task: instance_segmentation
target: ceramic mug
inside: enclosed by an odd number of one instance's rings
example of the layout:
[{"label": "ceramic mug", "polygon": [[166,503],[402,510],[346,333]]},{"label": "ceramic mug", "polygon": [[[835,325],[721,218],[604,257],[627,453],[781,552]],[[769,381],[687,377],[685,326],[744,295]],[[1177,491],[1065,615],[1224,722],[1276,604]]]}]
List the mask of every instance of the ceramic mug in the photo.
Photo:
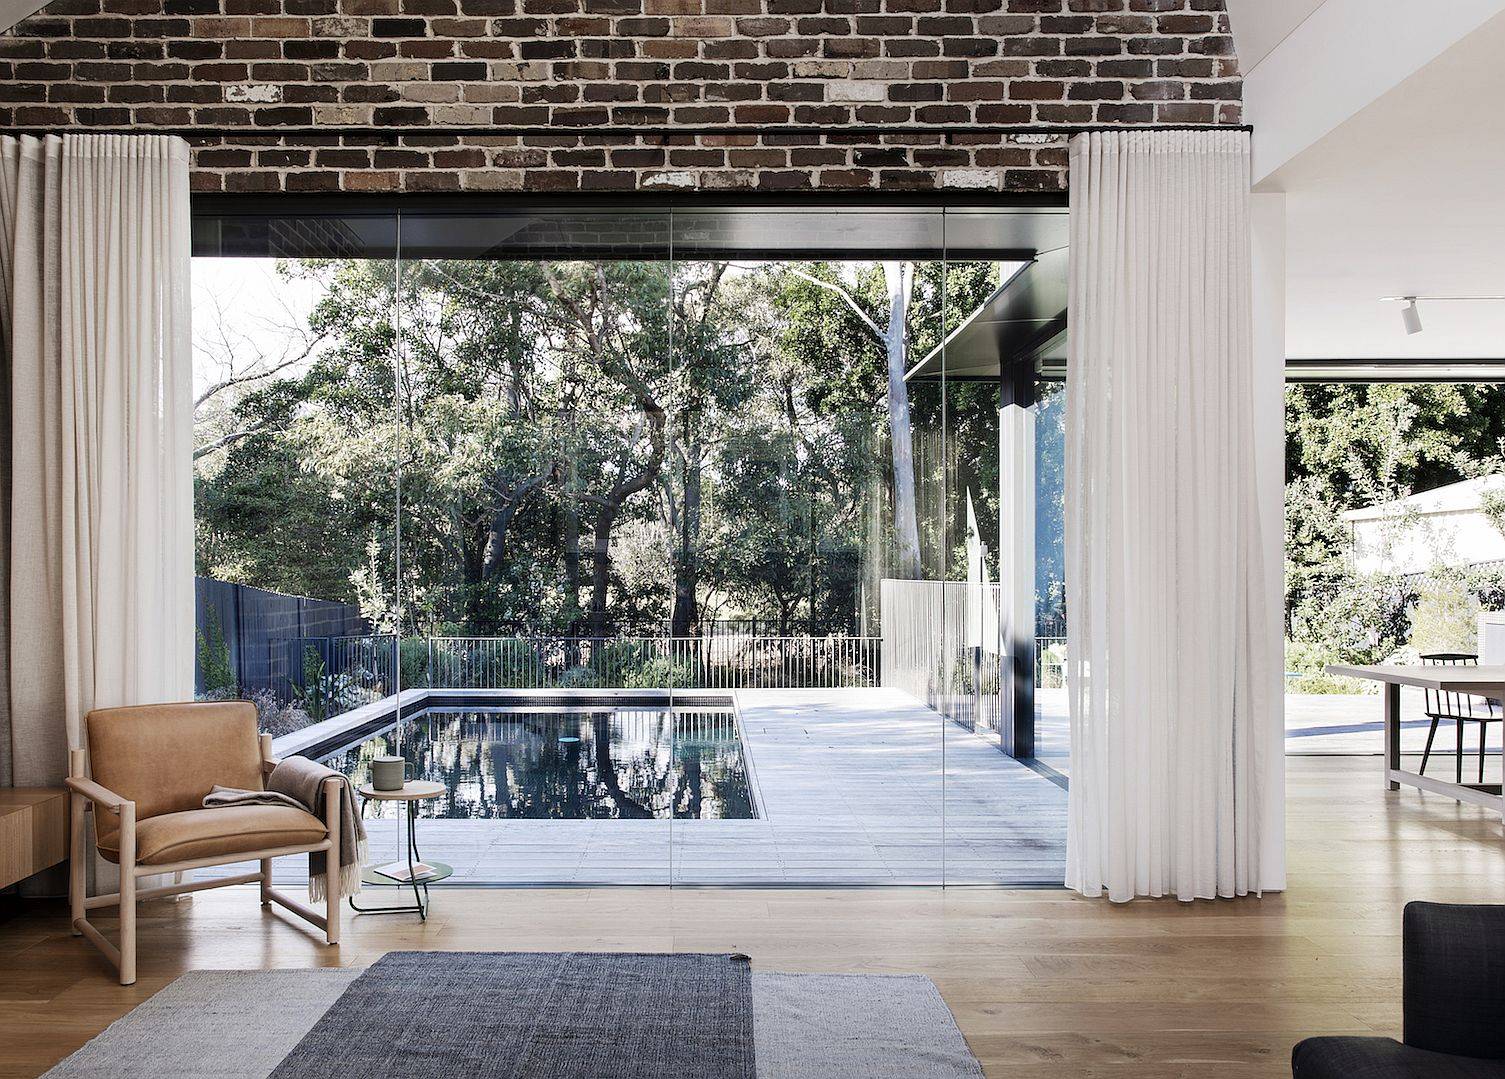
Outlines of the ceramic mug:
[{"label": "ceramic mug", "polygon": [[406,782],[406,762],[401,756],[379,756],[373,758],[371,767],[372,785],[374,789],[382,791],[400,791]]}]

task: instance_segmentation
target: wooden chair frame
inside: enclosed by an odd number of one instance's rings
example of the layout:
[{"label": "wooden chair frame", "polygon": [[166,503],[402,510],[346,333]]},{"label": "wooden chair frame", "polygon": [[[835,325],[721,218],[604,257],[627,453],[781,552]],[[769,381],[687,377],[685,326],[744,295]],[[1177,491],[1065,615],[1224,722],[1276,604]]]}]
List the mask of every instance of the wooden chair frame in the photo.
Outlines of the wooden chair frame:
[{"label": "wooden chair frame", "polygon": [[[261,905],[278,904],[324,931],[328,945],[339,944],[341,900],[339,883],[341,778],[330,777],[323,784],[326,838],[320,842],[159,864],[136,863],[136,805],[86,777],[86,751],[79,749],[70,751],[70,774],[65,782],[70,791],[70,901],[72,929],[99,949],[118,970],[120,985],[131,985],[137,980],[136,908],[139,901],[240,884],[259,882]],[[91,897],[87,893],[85,862],[87,855],[86,828],[88,811],[115,813],[120,823],[119,857],[120,891]],[[272,888],[272,860],[280,856],[326,851],[329,876],[323,915]],[[253,860],[261,862],[259,871],[221,879],[179,883],[143,889],[136,886],[138,878]],[[87,918],[87,911],[114,906],[119,908],[119,947],[111,943]],[[271,735],[259,735],[263,777],[278,764],[271,754]]]}]

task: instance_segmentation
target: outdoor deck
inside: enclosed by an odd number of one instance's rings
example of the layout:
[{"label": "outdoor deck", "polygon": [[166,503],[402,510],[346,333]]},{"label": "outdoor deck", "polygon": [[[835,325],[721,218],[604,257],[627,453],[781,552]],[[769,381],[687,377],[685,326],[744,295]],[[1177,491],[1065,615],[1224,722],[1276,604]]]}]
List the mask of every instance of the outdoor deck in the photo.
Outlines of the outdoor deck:
[{"label": "outdoor deck", "polygon": [[[897,689],[736,690],[744,741],[762,815],[754,820],[420,820],[419,841],[425,856],[453,864],[457,884],[742,884],[1059,883],[1063,877],[1066,792],[1048,777],[1001,754],[990,739],[971,734]],[[1286,696],[1287,751],[1293,753],[1378,754],[1381,728],[1378,695]],[[1043,689],[1037,693],[1039,759],[1064,773],[1068,769],[1065,691]],[[1403,693],[1403,746],[1419,754],[1427,732],[1420,691]],[[400,857],[397,821],[369,821],[372,859],[377,865]],[[1437,738],[1438,771],[1451,771],[1453,730],[1445,726]],[[297,885],[305,876],[301,858],[287,858],[278,863],[278,881]],[[1476,752],[1477,729],[1470,729],[1468,753]],[[1498,746],[1500,725],[1493,726],[1490,745]]]},{"label": "outdoor deck", "polygon": [[[1060,883],[1064,873],[1066,792],[1047,777],[1005,756],[991,743],[960,728],[900,691],[880,689],[807,689],[803,690],[738,690],[737,701],[762,816],[752,820],[419,820],[418,836],[423,855],[455,866],[457,883],[901,884],[906,883]],[[372,861],[380,864],[400,857],[397,821],[369,822]],[[277,879],[296,884],[305,874],[300,858],[280,861]]]}]

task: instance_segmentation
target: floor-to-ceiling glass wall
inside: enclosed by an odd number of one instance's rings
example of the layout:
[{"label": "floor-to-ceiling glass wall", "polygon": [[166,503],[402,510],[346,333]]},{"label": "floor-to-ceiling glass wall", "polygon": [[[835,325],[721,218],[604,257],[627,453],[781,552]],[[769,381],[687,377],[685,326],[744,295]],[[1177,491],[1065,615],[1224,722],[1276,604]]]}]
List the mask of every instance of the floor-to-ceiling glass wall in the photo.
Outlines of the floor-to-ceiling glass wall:
[{"label": "floor-to-ceiling glass wall", "polygon": [[[1407,373],[1388,360],[1384,365],[1303,363],[1286,387],[1285,644],[1287,752],[1294,754],[1376,755],[1382,752],[1381,704],[1376,685],[1326,674],[1327,664],[1420,663],[1505,663],[1505,388],[1493,363],[1453,364],[1452,378],[1480,378],[1474,382],[1438,380],[1419,362]],[[1409,768],[1449,781],[1498,782],[1500,711],[1482,698],[1401,690],[1401,745]],[[1413,381],[1372,381],[1387,370]]]},{"label": "floor-to-ceiling glass wall", "polygon": [[463,794],[428,832],[476,879],[491,882],[668,882],[675,802],[684,777],[671,703],[660,691],[673,684],[673,654],[663,646],[663,540],[659,510],[670,472],[671,426],[679,383],[671,332],[667,215],[661,213],[493,212],[402,215],[405,452],[403,532],[408,648],[427,698],[414,723],[415,744],[426,743],[425,773]]},{"label": "floor-to-ceiling glass wall", "polygon": [[[1036,759],[1035,608],[1047,606],[1036,561],[1037,362],[1047,343],[1063,214],[930,207],[570,209],[557,206],[403,211],[385,218],[328,216],[301,230],[248,210],[200,215],[202,281],[265,278],[262,294],[232,309],[243,326],[279,305],[304,304],[310,352],[280,367],[266,348],[233,406],[255,432],[232,431],[200,488],[200,558],[233,590],[279,583],[290,567],[319,567],[322,577],[284,597],[303,614],[340,605],[348,623],[300,628],[295,662],[267,692],[293,748],[327,756],[363,779],[372,755],[401,752],[412,775],[444,786],[419,827],[425,855],[454,865],[457,880],[496,883],[1012,883],[1060,880],[1064,793]],[[204,693],[249,690],[220,654],[256,652],[243,624],[201,616]],[[377,259],[350,245],[378,220],[391,231]],[[224,245],[225,225],[264,237],[259,248]],[[283,577],[266,575],[259,542],[279,547]],[[225,455],[241,439],[267,460]],[[196,330],[202,356],[215,343],[204,321]]]},{"label": "floor-to-ceiling glass wall", "polygon": [[690,822],[675,831],[677,882],[915,883],[940,881],[941,729],[937,715],[912,697],[884,686],[882,660],[885,587],[895,580],[916,580],[935,570],[940,552],[932,475],[939,467],[939,428],[915,422],[903,377],[906,359],[939,318],[940,214],[936,211],[755,209],[674,211],[675,352],[685,379],[680,527],[675,610],[707,659],[707,685],[730,694],[753,804],[748,820]]},{"label": "floor-to-ceiling glass wall", "polygon": [[[194,221],[193,301],[196,572],[196,695],[207,700],[243,699],[255,703],[260,729],[281,739],[286,752],[297,752],[307,731],[346,717],[387,712],[398,691],[397,637],[399,456],[397,219],[395,214],[243,214],[199,214]],[[396,827],[372,830],[373,859],[388,862],[398,854]],[[302,872],[284,858],[278,873]],[[358,755],[362,769],[375,746]]]},{"label": "floor-to-ceiling glass wall", "polygon": [[[1035,512],[1035,578],[1034,601],[1036,670],[1035,675],[1035,755],[1037,761],[1063,775],[1070,771],[1069,715],[1066,686],[1067,616],[1065,585],[1065,382],[1058,362],[1065,356],[1048,354],[1039,363],[1045,371],[1034,382]],[[1064,340],[1052,347],[1064,355]]]},{"label": "floor-to-ceiling glass wall", "polygon": [[916,382],[928,372],[940,390],[947,448],[945,477],[947,560],[943,597],[947,695],[939,707],[946,716],[945,876],[948,883],[1059,882],[1064,867],[1065,791],[1060,775],[1040,761],[1038,621],[1042,560],[1051,557],[1050,547],[1039,543],[1041,468],[1050,464],[1039,452],[1042,422],[1041,367],[1065,332],[1065,217],[959,207],[946,211],[946,335],[915,373]]}]

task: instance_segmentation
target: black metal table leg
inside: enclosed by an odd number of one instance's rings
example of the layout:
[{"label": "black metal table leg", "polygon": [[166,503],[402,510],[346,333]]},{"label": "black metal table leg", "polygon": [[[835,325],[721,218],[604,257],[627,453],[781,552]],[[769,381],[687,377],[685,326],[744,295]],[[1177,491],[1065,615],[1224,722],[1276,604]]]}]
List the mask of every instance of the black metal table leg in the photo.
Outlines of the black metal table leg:
[{"label": "black metal table leg", "polygon": [[[430,898],[427,881],[414,880],[414,863],[421,860],[416,841],[416,801],[403,802],[407,819],[405,856],[409,870],[409,884],[415,900],[412,905],[365,907],[357,904],[353,896],[347,898],[351,909],[360,914],[383,914],[418,913],[425,922]],[[362,816],[369,799],[363,799]],[[401,886],[402,882],[393,880],[393,884]]]}]

